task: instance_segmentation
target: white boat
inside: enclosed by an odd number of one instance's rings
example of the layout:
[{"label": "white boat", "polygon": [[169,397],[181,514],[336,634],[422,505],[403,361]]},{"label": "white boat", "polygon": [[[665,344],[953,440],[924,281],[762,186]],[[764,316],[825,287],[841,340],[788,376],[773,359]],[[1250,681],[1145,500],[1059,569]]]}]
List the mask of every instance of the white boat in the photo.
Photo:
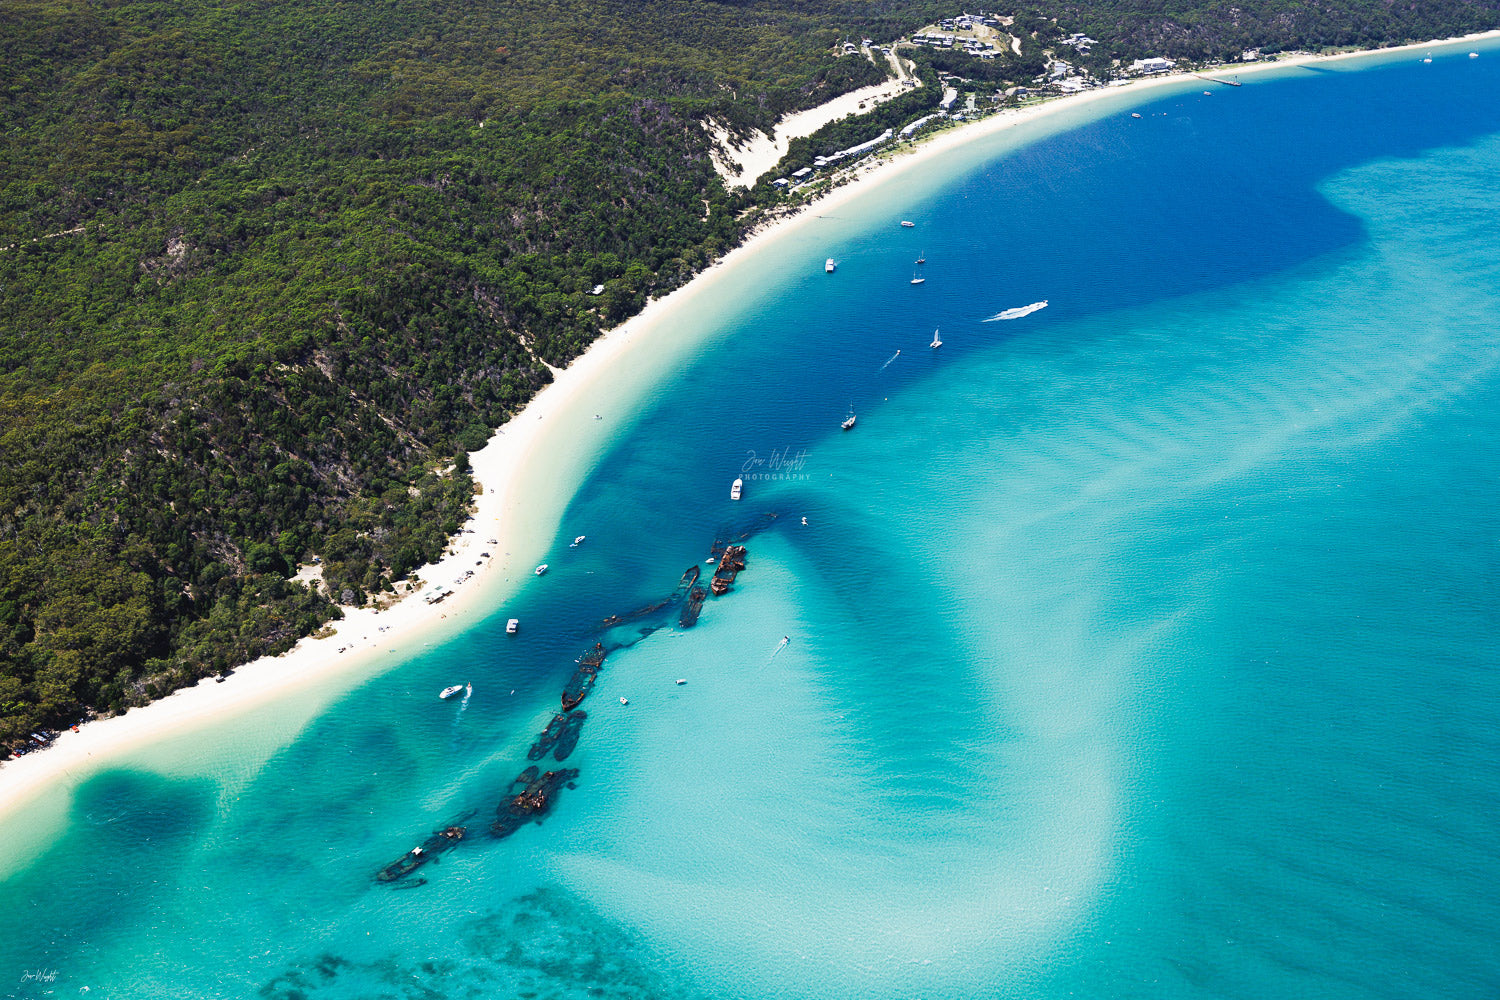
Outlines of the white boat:
[{"label": "white boat", "polygon": [[934,349],[940,348],[943,342],[940,338],[938,329],[935,328],[934,337],[929,346]]},{"label": "white boat", "polygon": [[918,285],[924,283],[926,279],[914,273],[914,275],[910,282],[913,285]]},{"label": "white boat", "polygon": [[900,223],[902,227],[909,228],[914,228],[915,224],[914,222],[904,220]]},{"label": "white boat", "polygon": [[548,569],[548,564],[544,563],[537,566],[534,571],[537,576],[544,575]]},{"label": "white boat", "polygon": [[1472,51],[1468,53],[1468,58],[1473,59],[1477,59],[1480,55],[1476,52],[1472,52]]},{"label": "white boat", "polygon": [[513,618],[508,620],[506,627],[507,634],[517,634],[519,627],[519,619]]},{"label": "white boat", "polygon": [[685,685],[688,681],[684,678],[678,678],[675,683],[679,686]]},{"label": "white boat", "polygon": [[1131,116],[1134,119],[1141,119],[1142,115],[1139,113],[1132,113]]},{"label": "white boat", "polygon": [[836,264],[833,258],[828,258],[825,263],[825,273],[834,273],[836,269]]},{"label": "white boat", "polygon": [[730,495],[731,499],[736,501],[741,500],[743,488],[743,478],[736,478],[732,483]]},{"label": "white boat", "polygon": [[921,265],[925,264],[925,253],[921,253],[915,262],[917,265]]},{"label": "white boat", "polygon": [[570,545],[570,548],[576,548],[585,541],[586,537],[585,535],[580,535],[575,538]]},{"label": "white boat", "polygon": [[450,698],[464,690],[464,685],[453,685],[443,689],[440,694],[440,698],[445,700]]},{"label": "white boat", "polygon": [[841,429],[845,431],[852,429],[855,425],[857,417],[853,412],[851,406],[850,415],[841,424]]},{"label": "white boat", "polygon": [[629,703],[627,698],[622,696],[618,699],[621,705],[628,705]]}]

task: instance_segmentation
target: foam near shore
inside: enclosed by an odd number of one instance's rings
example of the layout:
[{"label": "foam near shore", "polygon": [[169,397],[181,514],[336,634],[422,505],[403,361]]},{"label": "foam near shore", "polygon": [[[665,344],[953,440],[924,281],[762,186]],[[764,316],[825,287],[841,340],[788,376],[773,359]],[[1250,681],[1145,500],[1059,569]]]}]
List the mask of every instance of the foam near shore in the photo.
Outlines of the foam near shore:
[{"label": "foam near shore", "polygon": [[[712,309],[714,291],[727,272],[817,219],[815,213],[804,211],[761,230],[682,289],[652,302],[637,316],[605,334],[469,458],[479,487],[473,515],[442,560],[417,571],[424,584],[412,595],[384,609],[352,609],[321,638],[304,638],[292,651],[240,666],[223,684],[207,680],[124,715],[87,724],[77,732],[65,732],[50,749],[0,764],[0,820],[24,806],[38,806],[37,816],[61,816],[74,788],[106,765],[124,763],[146,746],[199,731],[228,717],[292,697],[330,697],[354,682],[405,662],[422,644],[441,640],[495,613],[544,560],[570,495],[622,422],[630,418],[640,387],[660,378],[677,356],[693,348],[691,326],[681,321],[695,308]],[[875,156],[851,168],[848,180],[815,202],[819,213],[833,209],[961,146],[1023,124],[1053,118],[1062,128],[1074,120],[1139,103],[1148,92],[1203,87],[1205,81],[1187,73],[1134,81],[1005,112]],[[1398,58],[1500,37],[1500,31],[1445,42],[1234,66],[1207,74],[1239,78],[1344,60]],[[416,596],[435,584],[453,586],[453,593],[437,605]]]}]

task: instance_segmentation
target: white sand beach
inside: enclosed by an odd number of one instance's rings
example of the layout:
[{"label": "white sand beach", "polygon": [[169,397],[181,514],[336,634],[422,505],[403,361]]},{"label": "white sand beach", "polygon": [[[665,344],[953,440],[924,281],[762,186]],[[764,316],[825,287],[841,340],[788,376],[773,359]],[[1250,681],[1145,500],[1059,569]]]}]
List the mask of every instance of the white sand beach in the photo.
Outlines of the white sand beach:
[{"label": "white sand beach", "polygon": [[[353,609],[322,638],[306,638],[288,653],[242,665],[223,683],[207,680],[140,709],[63,733],[51,748],[0,765],[0,818],[45,801],[47,814],[56,816],[81,781],[157,742],[208,728],[227,718],[323,686],[350,686],[404,661],[425,643],[435,642],[497,612],[543,560],[569,498],[621,420],[629,420],[633,397],[614,391],[624,372],[639,381],[660,378],[668,337],[679,352],[692,347],[669,321],[695,304],[702,308],[725,273],[817,218],[806,210],[762,229],[680,290],[650,303],[641,314],[605,334],[470,459],[480,489],[472,517],[443,560],[417,571],[425,590],[433,584],[453,584],[453,593],[439,604],[428,604],[415,593],[385,610]],[[815,203],[823,213],[961,146],[1012,127],[1093,105],[1099,113],[1128,108],[1154,91],[1204,87],[1203,78],[1179,74],[1137,80],[998,114],[874,156],[850,168],[849,179]],[[1500,37],[1500,31],[1445,41],[1332,56],[1307,56],[1221,68],[1204,75],[1235,79],[1355,58],[1405,58]]]}]

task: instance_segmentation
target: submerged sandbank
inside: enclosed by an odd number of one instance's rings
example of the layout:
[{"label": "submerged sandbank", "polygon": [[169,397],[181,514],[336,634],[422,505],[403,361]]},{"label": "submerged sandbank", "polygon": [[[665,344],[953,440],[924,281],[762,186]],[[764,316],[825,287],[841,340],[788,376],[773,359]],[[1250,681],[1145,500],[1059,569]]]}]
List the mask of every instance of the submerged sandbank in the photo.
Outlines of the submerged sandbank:
[{"label": "submerged sandbank", "polygon": [[[480,489],[473,517],[450,546],[452,555],[417,572],[424,584],[453,584],[466,572],[474,573],[440,604],[428,605],[415,595],[383,611],[351,610],[326,638],[304,639],[290,653],[242,665],[224,684],[206,680],[141,709],[64,734],[51,749],[0,765],[0,817],[48,797],[47,816],[61,816],[71,790],[105,766],[124,762],[132,753],[168,738],[196,733],[227,718],[295,695],[316,702],[410,658],[424,643],[440,640],[489,616],[531,576],[531,568],[544,559],[569,497],[634,405],[640,387],[661,378],[677,354],[694,348],[684,320],[692,308],[713,309],[713,291],[731,270],[817,218],[805,210],[760,231],[685,287],[648,305],[642,313],[604,335],[470,459]],[[1136,104],[1151,90],[1201,88],[1205,81],[1188,73],[1136,81],[1001,113],[851,167],[850,179],[815,203],[819,212],[838,207],[960,146],[1022,124],[1054,117],[1060,127],[1085,117]],[[1230,67],[1207,74],[1240,78],[1338,60],[1395,58],[1500,37],[1500,31],[1443,42]]]}]

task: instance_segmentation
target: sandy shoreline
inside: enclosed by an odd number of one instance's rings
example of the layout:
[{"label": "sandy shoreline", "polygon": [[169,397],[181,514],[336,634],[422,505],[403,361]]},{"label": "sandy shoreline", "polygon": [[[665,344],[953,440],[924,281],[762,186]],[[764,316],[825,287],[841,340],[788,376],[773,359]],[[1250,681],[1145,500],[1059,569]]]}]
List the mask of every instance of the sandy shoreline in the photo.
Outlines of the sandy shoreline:
[{"label": "sandy shoreline", "polygon": [[[562,508],[587,467],[589,449],[600,448],[612,421],[593,421],[602,393],[591,392],[617,376],[628,355],[643,365],[651,362],[635,350],[648,342],[659,347],[667,319],[705,298],[728,270],[817,217],[806,209],[756,233],[681,289],[649,303],[641,313],[601,337],[470,458],[475,480],[481,485],[473,515],[441,561],[418,570],[423,592],[436,583],[454,586],[452,595],[432,606],[414,594],[384,611],[350,609],[328,637],[303,640],[290,652],[243,665],[223,684],[207,680],[145,707],[62,734],[51,748],[0,765],[0,821],[29,805],[47,802],[47,815],[61,815],[76,786],[106,765],[123,763],[135,751],[322,685],[365,679],[406,660],[423,644],[441,640],[492,614],[528,580],[557,529]],[[814,203],[822,213],[955,149],[1018,125],[1108,102],[1129,107],[1153,91],[1205,84],[1192,74],[1173,74],[1095,90],[998,114],[874,157],[851,168],[850,179]],[[1307,56],[1221,68],[1206,75],[1243,78],[1315,63],[1396,57],[1500,38],[1500,30],[1451,40],[1326,56]],[[472,569],[474,575],[456,587],[454,583]]]}]

